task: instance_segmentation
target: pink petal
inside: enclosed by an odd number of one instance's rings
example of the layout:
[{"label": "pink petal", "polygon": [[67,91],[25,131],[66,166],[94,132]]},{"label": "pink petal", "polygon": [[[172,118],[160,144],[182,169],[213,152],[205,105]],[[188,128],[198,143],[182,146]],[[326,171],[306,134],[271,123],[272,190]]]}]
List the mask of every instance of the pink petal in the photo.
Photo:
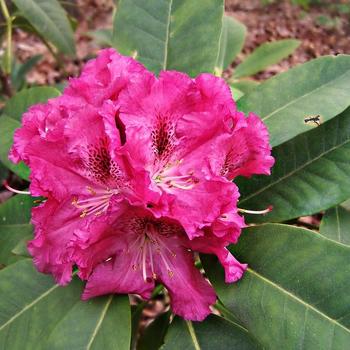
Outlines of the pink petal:
[{"label": "pink petal", "polygon": [[75,230],[79,228],[82,223],[81,219],[69,200],[61,203],[53,199],[49,199],[38,207],[32,209],[32,222],[35,228],[35,238],[28,243],[28,250],[34,259],[34,263],[39,271],[45,273],[52,273],[59,284],[66,284],[71,280],[72,268],[73,264],[67,247],[69,242],[73,236]]},{"label": "pink petal", "polygon": [[141,274],[136,271],[133,271],[131,267],[132,261],[125,256],[117,256],[111,260],[100,264],[94,270],[87,283],[82,296],[83,301],[93,297],[112,293],[125,294],[131,293],[140,295],[144,298],[149,298],[154,287],[154,282],[145,283]]},{"label": "pink petal", "polygon": [[196,321],[202,321],[211,313],[210,306],[214,304],[216,300],[216,295],[214,290],[210,284],[206,281],[199,271],[194,265],[193,253],[189,252],[186,248],[178,244],[175,239],[168,239],[166,242],[168,248],[174,253],[175,257],[168,256],[168,262],[170,270],[165,266],[164,262],[160,256],[156,256],[156,272],[159,278],[169,291],[172,309],[174,313],[186,319]]},{"label": "pink petal", "polygon": [[194,250],[202,253],[209,254],[215,254],[224,268],[225,272],[225,279],[226,283],[230,283],[235,282],[241,278],[243,274],[247,267],[247,264],[242,264],[236,260],[229,250],[225,247],[227,243],[222,239],[216,237],[210,233],[206,232],[206,236],[196,238],[190,242],[190,247]]},{"label": "pink petal", "polygon": [[254,174],[270,174],[270,170],[274,163],[274,159],[271,155],[271,148],[269,144],[269,137],[267,129],[259,117],[255,116],[254,114],[250,114],[246,120],[247,124],[231,134],[224,134],[217,138],[212,148],[209,160],[214,173],[219,175],[223,175],[231,180],[240,175],[249,177]]},{"label": "pink petal", "polygon": [[139,63],[130,57],[122,56],[113,49],[101,50],[97,58],[88,62],[84,67],[81,77],[70,79],[68,87],[65,89],[64,94],[68,103],[83,106],[87,103],[96,106],[101,106],[103,102],[109,99],[115,101],[118,97],[121,90],[125,88],[127,84],[139,75],[146,75],[150,73]]}]

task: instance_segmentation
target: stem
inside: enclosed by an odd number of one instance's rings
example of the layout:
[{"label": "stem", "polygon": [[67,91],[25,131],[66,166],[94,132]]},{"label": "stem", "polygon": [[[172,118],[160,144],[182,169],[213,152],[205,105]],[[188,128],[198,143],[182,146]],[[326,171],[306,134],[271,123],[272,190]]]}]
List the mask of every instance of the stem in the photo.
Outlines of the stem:
[{"label": "stem", "polygon": [[4,70],[7,75],[11,74],[12,62],[12,20],[13,20],[9,13],[5,0],[0,0],[0,2],[1,10],[6,21],[6,39],[7,43],[6,48],[6,58],[4,66]]}]

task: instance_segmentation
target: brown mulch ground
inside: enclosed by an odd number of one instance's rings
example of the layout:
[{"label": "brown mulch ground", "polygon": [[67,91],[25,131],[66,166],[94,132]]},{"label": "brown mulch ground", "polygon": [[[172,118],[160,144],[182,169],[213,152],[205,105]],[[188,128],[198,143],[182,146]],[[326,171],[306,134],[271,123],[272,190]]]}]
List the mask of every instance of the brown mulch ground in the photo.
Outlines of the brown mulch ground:
[{"label": "brown mulch ground", "polygon": [[[243,51],[238,57],[235,63],[239,62],[259,45],[267,41],[290,38],[297,38],[303,43],[292,56],[278,64],[268,68],[265,72],[258,74],[255,78],[259,80],[265,79],[277,73],[287,70],[291,67],[322,55],[345,53],[350,53],[350,14],[341,14],[327,5],[312,6],[306,11],[300,7],[292,5],[288,0],[276,0],[273,4],[263,5],[261,0],[225,0],[225,7],[227,14],[231,15],[246,25],[248,29],[246,41]],[[71,4],[67,7],[72,15],[77,17],[78,23],[76,34],[77,50],[77,56],[75,60],[64,59],[62,63],[63,68],[59,67],[44,45],[37,38],[22,31],[18,30],[14,33],[16,55],[21,62],[36,54],[42,54],[43,58],[36,68],[27,76],[30,84],[53,84],[62,80],[67,76],[78,74],[84,60],[97,51],[99,46],[87,35],[88,31],[103,28],[112,28],[113,0],[71,0]],[[337,0],[328,2],[337,4],[341,3],[350,5],[350,0]],[[325,24],[320,24],[320,17],[327,17],[331,19]]]},{"label": "brown mulch ground", "polygon": [[[348,6],[350,11],[350,1],[329,1],[329,5],[312,6],[306,11],[300,7],[292,5],[290,1],[278,0],[272,4],[264,6],[261,0],[225,0],[226,12],[236,18],[247,26],[247,37],[243,52],[238,58],[238,62],[258,46],[265,42],[282,39],[295,38],[301,40],[301,45],[291,57],[257,75],[256,78],[260,80],[265,79],[277,73],[288,70],[291,67],[305,62],[322,55],[339,54],[350,54],[350,13],[346,14],[341,14],[334,9],[332,5],[341,3]],[[320,24],[321,19],[328,18],[328,23]]]}]

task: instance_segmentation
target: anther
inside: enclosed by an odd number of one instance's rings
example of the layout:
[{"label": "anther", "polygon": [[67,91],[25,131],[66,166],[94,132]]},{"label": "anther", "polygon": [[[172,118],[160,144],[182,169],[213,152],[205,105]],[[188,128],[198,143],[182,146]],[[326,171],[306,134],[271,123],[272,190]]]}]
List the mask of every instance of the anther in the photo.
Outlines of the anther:
[{"label": "anther", "polygon": [[95,190],[90,186],[87,186],[87,190],[93,195],[96,195],[97,194]]}]

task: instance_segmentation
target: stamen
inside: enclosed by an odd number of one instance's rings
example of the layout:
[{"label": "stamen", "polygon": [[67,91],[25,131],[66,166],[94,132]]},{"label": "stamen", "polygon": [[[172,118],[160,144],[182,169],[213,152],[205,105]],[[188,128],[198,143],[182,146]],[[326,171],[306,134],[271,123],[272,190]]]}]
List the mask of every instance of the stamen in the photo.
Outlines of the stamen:
[{"label": "stamen", "polygon": [[176,256],[176,254],[169,249],[164,242],[160,239],[155,242],[160,246],[161,246],[168,251],[171,255],[171,256],[175,258]]},{"label": "stamen", "polygon": [[157,277],[157,276],[155,272],[154,273],[153,257],[151,246],[149,243],[148,247],[149,249],[150,261],[151,269],[152,277],[155,281]]},{"label": "stamen", "polygon": [[[108,209],[110,199],[114,194],[119,193],[115,190],[111,191],[110,189],[102,190],[95,190],[89,186],[87,186],[87,190],[94,196],[92,197],[79,200],[75,197],[73,198],[72,203],[75,207],[82,210],[80,217],[83,218],[88,215],[95,214],[96,216],[100,215]],[[95,195],[100,194],[97,196]]]},{"label": "stamen", "polygon": [[238,211],[242,213],[252,214],[257,215],[264,215],[272,211],[273,207],[271,204],[270,206],[269,206],[265,209],[264,210],[256,211],[249,210],[238,208]]},{"label": "stamen", "polygon": [[164,256],[161,251],[158,247],[157,252],[161,257],[165,266],[166,266],[169,277],[173,277],[174,275],[173,271],[170,268],[170,267],[167,262]]},{"label": "stamen", "polygon": [[168,187],[171,188],[173,187],[181,189],[186,190],[192,189],[194,186],[194,184],[186,185],[182,185],[178,183],[171,181],[167,183]]},{"label": "stamen", "polygon": [[145,282],[147,282],[147,278],[146,263],[146,256],[147,252],[146,251],[147,241],[145,245],[141,247],[142,251],[142,268],[143,278]]},{"label": "stamen", "polygon": [[30,195],[31,193],[28,191],[23,191],[17,190],[9,186],[9,185],[6,180],[4,181],[3,182],[3,186],[8,190],[11,192],[18,194]]}]

